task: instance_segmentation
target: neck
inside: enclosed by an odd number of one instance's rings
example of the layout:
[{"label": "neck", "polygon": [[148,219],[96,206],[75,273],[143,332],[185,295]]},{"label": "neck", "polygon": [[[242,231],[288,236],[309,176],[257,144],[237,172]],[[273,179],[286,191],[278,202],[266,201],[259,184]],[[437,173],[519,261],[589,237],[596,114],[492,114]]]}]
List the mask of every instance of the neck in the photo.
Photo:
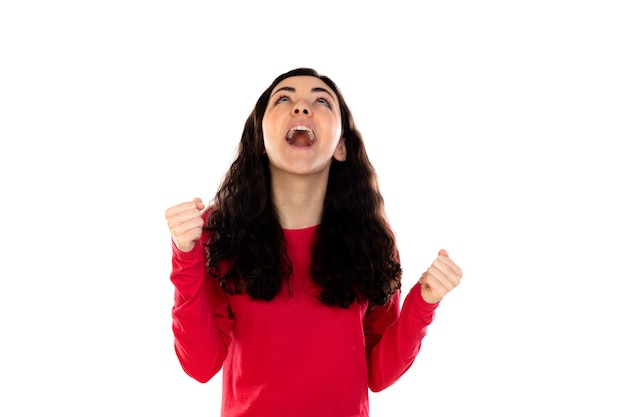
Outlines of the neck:
[{"label": "neck", "polygon": [[305,176],[293,175],[272,175],[272,196],[273,202],[278,212],[279,218],[281,225],[284,229],[301,229],[319,224],[321,220],[324,201],[327,187],[328,173],[324,175]]}]

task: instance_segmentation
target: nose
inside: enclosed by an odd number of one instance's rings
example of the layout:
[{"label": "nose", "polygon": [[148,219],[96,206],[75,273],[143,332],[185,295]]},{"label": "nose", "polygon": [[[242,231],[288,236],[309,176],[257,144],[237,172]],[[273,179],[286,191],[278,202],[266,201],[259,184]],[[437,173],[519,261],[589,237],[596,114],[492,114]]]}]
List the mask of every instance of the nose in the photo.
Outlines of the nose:
[{"label": "nose", "polygon": [[304,115],[309,115],[310,111],[306,103],[302,100],[301,100],[296,103],[295,104],[293,108],[293,113],[296,115],[300,114],[301,111]]}]

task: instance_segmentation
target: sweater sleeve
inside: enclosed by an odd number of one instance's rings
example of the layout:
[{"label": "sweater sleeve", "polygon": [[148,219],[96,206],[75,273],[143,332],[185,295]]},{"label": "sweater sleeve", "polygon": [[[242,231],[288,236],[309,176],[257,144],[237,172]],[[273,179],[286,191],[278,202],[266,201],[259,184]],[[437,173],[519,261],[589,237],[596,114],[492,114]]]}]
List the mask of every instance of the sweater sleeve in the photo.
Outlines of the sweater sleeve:
[{"label": "sweater sleeve", "polygon": [[374,392],[381,391],[394,383],[409,369],[420,350],[422,341],[426,334],[426,328],[433,320],[435,310],[439,304],[429,304],[422,299],[421,292],[421,286],[418,282],[409,292],[401,308],[400,295],[398,291],[386,306],[378,306],[367,313],[364,322],[365,339],[367,352],[369,387]]},{"label": "sweater sleeve", "polygon": [[228,299],[215,278],[209,276],[206,266],[205,242],[207,238],[204,233],[202,238],[190,252],[181,252],[172,241],[172,271],[170,277],[175,289],[172,313],[175,352],[184,371],[190,376],[200,382],[204,383],[211,379],[221,368],[230,344],[233,321],[229,314]]}]

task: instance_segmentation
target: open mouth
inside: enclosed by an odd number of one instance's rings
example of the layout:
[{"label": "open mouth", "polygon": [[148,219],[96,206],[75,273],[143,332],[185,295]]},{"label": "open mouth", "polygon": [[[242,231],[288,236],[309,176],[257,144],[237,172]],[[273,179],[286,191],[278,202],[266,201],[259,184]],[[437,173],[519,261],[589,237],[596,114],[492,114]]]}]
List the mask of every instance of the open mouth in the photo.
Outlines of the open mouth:
[{"label": "open mouth", "polygon": [[295,146],[303,147],[310,146],[315,142],[315,135],[313,131],[308,127],[303,125],[296,125],[289,130],[286,136],[286,140],[290,145]]}]

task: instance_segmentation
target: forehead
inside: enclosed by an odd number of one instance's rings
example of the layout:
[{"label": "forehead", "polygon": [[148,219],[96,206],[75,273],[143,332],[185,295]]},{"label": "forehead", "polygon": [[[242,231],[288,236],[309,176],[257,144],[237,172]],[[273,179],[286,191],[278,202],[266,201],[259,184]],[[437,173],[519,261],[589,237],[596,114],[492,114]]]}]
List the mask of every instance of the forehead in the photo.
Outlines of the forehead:
[{"label": "forehead", "polygon": [[328,92],[334,100],[337,100],[336,94],[333,91],[327,84],[320,79],[313,76],[293,76],[285,79],[275,86],[271,94],[273,94],[279,90],[283,90],[286,88],[295,89],[295,93],[314,93],[323,90]]}]

